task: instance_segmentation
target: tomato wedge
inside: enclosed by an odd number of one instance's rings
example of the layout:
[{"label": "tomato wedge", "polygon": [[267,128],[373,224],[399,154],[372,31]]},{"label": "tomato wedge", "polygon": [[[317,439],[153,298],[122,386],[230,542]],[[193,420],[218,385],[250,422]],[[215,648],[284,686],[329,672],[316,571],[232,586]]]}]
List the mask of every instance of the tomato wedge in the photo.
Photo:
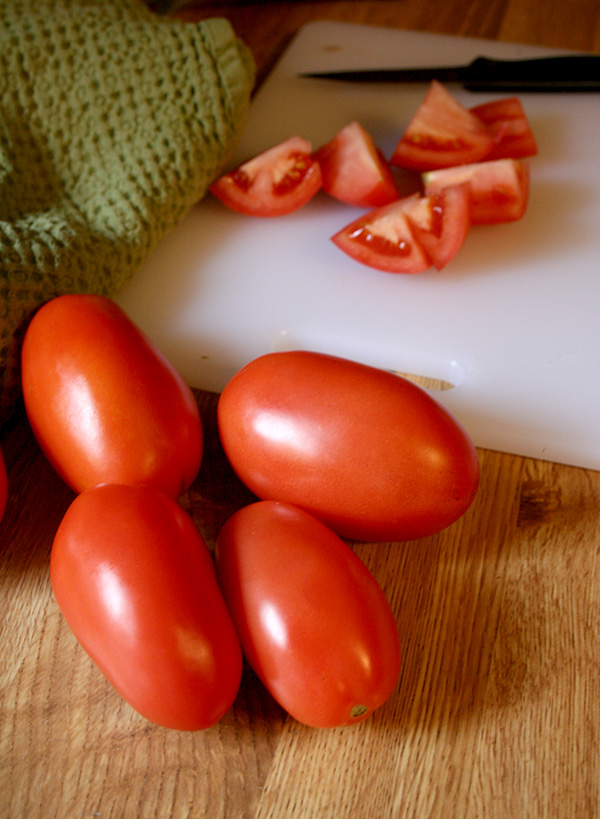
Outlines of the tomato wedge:
[{"label": "tomato wedge", "polygon": [[469,185],[471,201],[471,224],[493,224],[520,220],[524,214],[527,206],[529,194],[529,166],[521,159],[500,159],[492,161],[472,164],[456,168],[451,168],[428,172],[423,175],[425,194],[433,194],[451,186],[465,183]]},{"label": "tomato wedge", "polygon": [[332,241],[349,256],[366,265],[386,272],[399,273],[419,273],[433,265],[440,270],[454,257],[463,243],[470,225],[470,194],[467,186],[458,185],[426,196],[413,194],[360,217],[332,237]]},{"label": "tomato wedge", "polygon": [[488,129],[497,141],[491,152],[486,156],[486,161],[504,158],[523,158],[537,155],[538,147],[534,134],[520,100],[516,97],[509,97],[491,101],[474,107],[470,109],[471,113],[475,114]]},{"label": "tomato wedge", "polygon": [[317,150],[314,155],[320,165],[324,190],[339,201],[359,207],[377,207],[385,205],[399,198],[399,194],[391,171],[382,153],[375,144],[371,136],[357,121],[353,121],[340,130],[333,139]]},{"label": "tomato wedge", "polygon": [[308,202],[321,187],[322,179],[320,165],[313,157],[311,143],[298,136],[293,136],[242,164],[237,168],[221,176],[210,185],[210,191],[231,209],[244,214],[262,217],[280,216],[293,212]]},{"label": "tomato wedge", "polygon": [[487,156],[495,145],[495,139],[478,117],[458,102],[442,84],[434,80],[431,84],[425,98],[414,115],[397,145],[390,160],[391,165],[422,172],[434,169],[476,162]]}]

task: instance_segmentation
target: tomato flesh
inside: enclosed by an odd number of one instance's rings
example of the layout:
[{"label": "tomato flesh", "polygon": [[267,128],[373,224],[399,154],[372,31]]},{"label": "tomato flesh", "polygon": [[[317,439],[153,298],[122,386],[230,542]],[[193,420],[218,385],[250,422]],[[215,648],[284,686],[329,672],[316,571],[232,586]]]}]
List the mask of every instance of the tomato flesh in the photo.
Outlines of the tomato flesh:
[{"label": "tomato flesh", "polygon": [[353,121],[340,130],[332,140],[321,147],[314,154],[321,168],[324,190],[338,200],[357,207],[379,207],[398,199],[399,195],[392,173],[381,151],[376,147],[370,134],[357,122]]},{"label": "tomato flesh", "polygon": [[529,166],[523,160],[505,159],[428,172],[423,176],[426,195],[439,192],[450,186],[467,184],[470,191],[470,216],[472,224],[495,224],[519,220],[523,217],[527,207],[529,192]]},{"label": "tomato flesh", "polygon": [[132,707],[147,719],[164,727],[182,730],[200,730],[216,723],[231,708],[239,688],[242,666],[241,650],[235,629],[218,586],[212,558],[194,522],[176,502],[150,486],[104,485],[88,490],[77,496],[67,511],[55,535],[50,558],[50,578],[57,603],[76,638],[108,680]]},{"label": "tomato flesh", "polygon": [[203,451],[203,428],[197,403],[190,387],[156,347],[114,302],[107,298],[89,295],[64,295],[47,302],[35,315],[27,328],[22,349],[22,387],[28,419],[41,448],[59,475],[77,492],[100,483],[152,484],[175,499],[192,483],[200,467]]},{"label": "tomato flesh", "polygon": [[494,139],[480,119],[457,101],[442,84],[434,80],[431,84],[425,98],[415,113],[396,146],[390,160],[391,165],[421,172],[480,161],[494,148]]},{"label": "tomato flesh", "polygon": [[269,353],[250,362],[227,383],[218,402],[219,431],[224,451],[235,472],[258,498],[294,503],[319,518],[341,536],[366,541],[396,541],[420,538],[449,526],[465,512],[475,496],[479,479],[478,456],[471,440],[459,422],[424,390],[397,375],[345,359],[307,351]]},{"label": "tomato flesh", "polygon": [[216,563],[219,582],[236,626],[246,659],[274,698],[295,719],[310,726],[325,728],[354,724],[366,719],[390,697],[397,683],[400,669],[400,644],[394,615],[380,587],[368,569],[344,542],[322,523],[307,513],[289,504],[262,501],[240,509],[225,523],[217,538]]},{"label": "tomato flesh", "polygon": [[496,142],[490,153],[486,157],[486,161],[504,158],[523,158],[537,155],[538,147],[533,131],[528,120],[521,102],[517,97],[509,97],[491,101],[471,108],[470,111],[478,117],[495,138]]},{"label": "tomato flesh", "polygon": [[285,215],[296,210],[308,202],[321,187],[322,179],[319,163],[312,155],[312,144],[300,137],[293,136],[242,164],[237,168],[221,176],[210,185],[210,191],[228,207],[244,214],[262,217],[271,217]]}]

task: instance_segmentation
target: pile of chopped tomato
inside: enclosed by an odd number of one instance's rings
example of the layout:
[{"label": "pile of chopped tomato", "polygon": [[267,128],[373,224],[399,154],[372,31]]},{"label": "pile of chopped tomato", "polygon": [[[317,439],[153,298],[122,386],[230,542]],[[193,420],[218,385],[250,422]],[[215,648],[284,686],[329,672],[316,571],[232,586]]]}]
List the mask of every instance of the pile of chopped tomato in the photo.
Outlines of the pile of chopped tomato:
[{"label": "pile of chopped tomato", "polygon": [[[500,223],[519,220],[525,213],[529,194],[529,167],[525,159],[537,154],[537,143],[521,102],[515,97],[498,99],[467,109],[441,84],[435,80],[402,135],[388,161],[361,124],[355,121],[345,126],[330,141],[313,151],[311,143],[295,135],[218,178],[209,189],[230,208],[251,215],[266,217],[291,213],[306,203],[321,189],[339,201],[369,210],[331,237],[334,243],[355,261],[391,273],[418,273],[433,267],[442,270],[459,251],[472,225]],[[419,190],[407,196],[401,193],[394,174],[394,167],[419,174]]]}]

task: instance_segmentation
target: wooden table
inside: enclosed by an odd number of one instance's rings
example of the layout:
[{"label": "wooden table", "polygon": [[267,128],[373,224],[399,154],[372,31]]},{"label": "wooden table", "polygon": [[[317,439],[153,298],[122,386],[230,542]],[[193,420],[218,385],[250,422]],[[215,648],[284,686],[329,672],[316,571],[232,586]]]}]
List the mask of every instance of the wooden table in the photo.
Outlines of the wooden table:
[{"label": "wooden table", "polygon": [[[311,730],[286,717],[247,670],[234,709],[215,727],[192,735],[152,726],[124,704],[76,643],[53,601],[48,578],[48,556],[55,529],[73,496],[42,458],[22,412],[1,433],[9,473],[10,501],[0,532],[1,709],[0,714],[0,818],[5,819],[188,817],[418,817],[519,819],[526,817],[573,819],[600,816],[600,473],[481,450],[482,483],[476,501],[463,519],[441,534],[415,543],[354,546],[384,587],[396,614],[403,644],[404,666],[396,693],[370,720],[351,729]],[[368,2],[336,2],[204,5],[193,14],[198,17],[224,13],[253,49],[262,79],[299,27],[312,19],[344,20],[600,52],[600,7],[597,0],[445,0],[444,4],[411,0]],[[215,433],[215,394],[197,393],[206,426],[207,449],[200,475],[182,502],[190,509],[211,546],[224,519],[250,498],[226,464]]]}]

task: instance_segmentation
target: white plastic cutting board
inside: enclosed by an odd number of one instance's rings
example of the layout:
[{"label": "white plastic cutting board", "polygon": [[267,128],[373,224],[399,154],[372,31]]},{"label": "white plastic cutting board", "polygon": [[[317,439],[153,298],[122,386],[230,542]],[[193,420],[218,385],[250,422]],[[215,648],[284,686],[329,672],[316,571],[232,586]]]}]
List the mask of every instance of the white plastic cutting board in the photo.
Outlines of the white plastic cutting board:
[{"label": "white plastic cutting board", "polygon": [[[321,194],[297,213],[271,220],[246,217],[227,210],[209,194],[166,239],[117,299],[193,386],[219,392],[239,368],[258,355],[275,350],[302,348],[337,354],[388,369],[446,380],[455,387],[434,393],[464,424],[478,446],[591,468],[600,469],[600,162],[597,148],[600,123],[599,94],[528,94],[520,95],[539,143],[539,156],[531,160],[531,195],[528,211],[520,223],[473,228],[457,257],[444,269],[411,276],[386,274],[349,260],[328,238],[360,213]],[[359,119],[388,157],[426,91],[426,86],[347,84],[297,78],[298,72],[342,68],[465,63],[479,55],[514,58],[555,53],[549,49],[342,23],[314,22],[302,29],[256,96],[242,140],[229,165],[233,166],[295,133],[319,146],[351,120]],[[468,107],[494,97],[449,86]]]}]

